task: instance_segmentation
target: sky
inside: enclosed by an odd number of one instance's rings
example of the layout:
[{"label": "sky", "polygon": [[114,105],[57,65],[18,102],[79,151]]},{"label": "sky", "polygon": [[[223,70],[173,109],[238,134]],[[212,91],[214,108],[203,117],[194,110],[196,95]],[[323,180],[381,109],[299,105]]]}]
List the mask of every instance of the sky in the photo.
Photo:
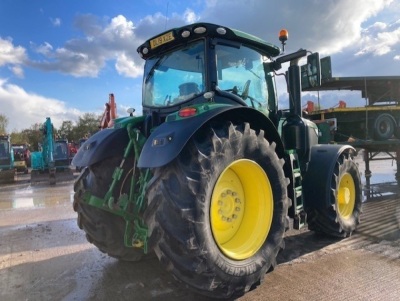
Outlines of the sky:
[{"label": "sky", "polygon": [[[247,32],[279,46],[278,33],[283,27],[289,31],[289,37],[286,47],[286,54],[302,48],[314,52],[318,51],[321,57],[331,56],[333,76],[400,76],[400,0],[281,0],[277,1],[255,0],[196,0],[192,1],[140,0],[0,0],[0,113],[8,118],[8,132],[31,128],[35,123],[43,123],[48,116],[57,128],[66,120],[76,121],[85,113],[102,114],[110,93],[115,95],[118,117],[127,116],[126,109],[132,107],[136,109],[136,114],[141,115],[141,87],[144,62],[136,52],[137,47],[146,40],[168,29],[196,22],[210,22]],[[338,93],[324,92],[319,94],[321,107],[325,108],[336,105],[342,99],[350,106],[364,105],[365,101],[359,93],[342,92]],[[283,85],[278,85],[279,103],[284,107],[287,100],[287,93]],[[315,94],[303,93],[303,102],[317,99]]]}]

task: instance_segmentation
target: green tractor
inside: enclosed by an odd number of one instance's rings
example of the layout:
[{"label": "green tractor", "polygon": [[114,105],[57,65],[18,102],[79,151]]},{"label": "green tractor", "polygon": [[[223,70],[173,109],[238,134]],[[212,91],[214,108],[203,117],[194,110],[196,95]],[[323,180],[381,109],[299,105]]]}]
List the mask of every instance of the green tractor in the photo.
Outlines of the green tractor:
[{"label": "green tractor", "polygon": [[[284,247],[284,233],[291,227],[298,229],[308,225],[309,229],[331,236],[344,237],[351,235],[359,223],[362,200],[360,174],[353,158],[357,151],[349,145],[318,145],[319,130],[314,123],[302,117],[301,98],[301,80],[308,80],[311,85],[320,85],[320,61],[317,53],[310,55],[305,69],[299,66],[299,60],[307,55],[306,49],[282,56],[280,48],[251,35],[222,26],[206,23],[198,23],[167,31],[147,41],[138,48],[138,53],[145,61],[143,83],[143,115],[117,118],[114,127],[100,131],[86,141],[75,156],[72,165],[85,166],[75,184],[74,209],[78,214],[78,226],[86,232],[88,241],[110,256],[126,261],[138,261],[153,251],[162,264],[174,277],[199,294],[220,298],[237,297],[258,286],[266,273],[274,269],[278,252]],[[290,96],[290,109],[279,111],[275,81],[276,73],[286,61],[291,63],[285,75]],[[284,47],[287,38],[283,35],[280,39]]]}]

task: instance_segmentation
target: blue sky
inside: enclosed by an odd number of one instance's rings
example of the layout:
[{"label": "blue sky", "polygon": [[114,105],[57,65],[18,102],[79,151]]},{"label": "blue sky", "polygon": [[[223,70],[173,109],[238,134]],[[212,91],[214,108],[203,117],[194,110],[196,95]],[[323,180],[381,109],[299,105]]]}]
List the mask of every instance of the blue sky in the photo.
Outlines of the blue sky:
[{"label": "blue sky", "polygon": [[[110,93],[114,93],[119,116],[125,116],[127,107],[135,107],[139,115],[141,111],[141,82],[143,63],[136,51],[137,46],[150,37],[167,29],[199,21],[216,23],[245,31],[278,45],[278,31],[285,27],[289,32],[287,52],[305,48],[312,51],[319,51],[322,57],[331,55],[334,76],[400,75],[400,2],[392,0],[287,0],[276,1],[254,0],[199,0],[191,1],[133,0],[97,0],[0,0],[0,112],[9,118],[8,132],[29,128],[35,123],[43,123],[46,117],[51,117],[56,127],[64,120],[76,120],[85,112],[101,113]],[[321,106],[329,107],[336,104],[341,99],[345,99],[350,106],[364,103],[360,96],[342,92],[321,94]],[[285,89],[280,85],[280,102],[285,103],[287,97]],[[304,102],[308,99],[315,99],[316,95],[304,95]]]}]

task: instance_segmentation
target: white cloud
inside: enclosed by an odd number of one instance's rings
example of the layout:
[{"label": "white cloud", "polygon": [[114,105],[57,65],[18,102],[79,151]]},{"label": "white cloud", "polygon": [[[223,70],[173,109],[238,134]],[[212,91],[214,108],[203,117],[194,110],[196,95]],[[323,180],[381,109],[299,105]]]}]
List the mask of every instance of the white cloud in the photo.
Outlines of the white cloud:
[{"label": "white cloud", "polygon": [[111,40],[118,39],[130,39],[134,37],[134,31],[133,33],[134,27],[133,22],[128,20],[123,16],[122,15],[118,15],[112,19],[110,24],[104,29],[103,33],[107,38],[108,36]]},{"label": "white cloud", "polygon": [[11,39],[2,39],[0,36],[0,67],[7,65],[14,75],[21,78],[24,74],[21,66],[26,59],[26,51],[24,47],[18,46],[14,46]]},{"label": "white cloud", "polygon": [[202,19],[233,27],[253,34],[273,43],[278,43],[277,35],[281,28],[286,28],[289,32],[288,46],[293,52],[301,47],[326,54],[331,54],[341,51],[346,47],[355,43],[359,40],[363,23],[391,4],[394,0],[355,0],[351,1],[343,0],[330,1],[322,0],[305,0],[301,1],[283,0],[276,5],[271,5],[268,1],[254,0],[248,0],[243,6],[243,1],[237,0],[228,1],[207,1],[208,9],[201,14]]},{"label": "white cloud", "polygon": [[124,16],[119,15],[111,19],[109,23],[104,25],[91,15],[82,15],[77,18],[77,27],[88,35],[83,38],[69,40],[61,47],[54,49],[49,43],[45,42],[34,49],[45,57],[42,60],[30,61],[28,65],[46,71],[54,71],[59,72],[77,77],[97,77],[107,61],[116,60],[116,69],[121,75],[129,77],[139,77],[142,73],[137,71],[142,67],[143,62],[136,53],[136,49],[140,42],[135,36],[133,21],[127,20]]},{"label": "white cloud", "polygon": [[13,65],[9,67],[11,68],[10,69],[15,76],[19,78],[24,78],[24,72],[21,66],[19,65]]},{"label": "white cloud", "polygon": [[0,66],[2,66],[8,64],[22,64],[24,60],[26,57],[26,53],[24,48],[20,46],[14,46],[11,39],[2,39],[0,36]]},{"label": "white cloud", "polygon": [[41,123],[45,121],[46,117],[50,117],[55,127],[61,127],[62,121],[67,120],[77,121],[79,116],[83,114],[79,110],[71,108],[64,102],[53,98],[47,98],[43,96],[28,92],[19,86],[7,83],[7,80],[0,78],[0,101],[2,110],[2,114],[5,114],[9,121],[8,130],[12,131],[16,130],[19,131],[30,128],[34,123]]},{"label": "white cloud", "polygon": [[381,22],[377,22],[362,32],[362,37],[360,43],[361,49],[354,55],[359,56],[369,54],[376,56],[381,56],[386,54],[394,50],[394,46],[397,46],[397,50],[400,51],[400,22],[395,22],[394,24],[388,25]]},{"label": "white cloud", "polygon": [[199,15],[198,17],[194,11],[190,9],[186,9],[184,13],[183,19],[184,19],[186,23],[194,23],[198,21],[199,19]]},{"label": "white cloud", "polygon": [[61,26],[61,19],[59,18],[50,18],[50,22],[51,22],[53,26],[57,27]]},{"label": "white cloud", "polygon": [[117,60],[115,66],[116,69],[119,73],[128,77],[139,77],[143,75],[143,69],[141,65],[140,66],[136,65],[134,60],[128,57],[125,53],[120,53],[122,54],[118,55]]},{"label": "white cloud", "polygon": [[35,51],[40,54],[45,55],[49,54],[53,49],[52,45],[50,43],[46,42],[38,46],[31,42],[31,46],[34,50]]}]

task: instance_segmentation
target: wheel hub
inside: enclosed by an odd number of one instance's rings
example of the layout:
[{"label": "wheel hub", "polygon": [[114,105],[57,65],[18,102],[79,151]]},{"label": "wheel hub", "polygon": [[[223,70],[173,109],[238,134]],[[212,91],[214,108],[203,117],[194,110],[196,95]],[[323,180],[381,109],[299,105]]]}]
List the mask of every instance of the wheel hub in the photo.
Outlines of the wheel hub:
[{"label": "wheel hub", "polygon": [[229,222],[227,223],[235,222],[243,213],[243,204],[241,200],[238,195],[238,193],[229,189],[225,189],[220,195],[218,202],[218,214],[223,222]]}]

